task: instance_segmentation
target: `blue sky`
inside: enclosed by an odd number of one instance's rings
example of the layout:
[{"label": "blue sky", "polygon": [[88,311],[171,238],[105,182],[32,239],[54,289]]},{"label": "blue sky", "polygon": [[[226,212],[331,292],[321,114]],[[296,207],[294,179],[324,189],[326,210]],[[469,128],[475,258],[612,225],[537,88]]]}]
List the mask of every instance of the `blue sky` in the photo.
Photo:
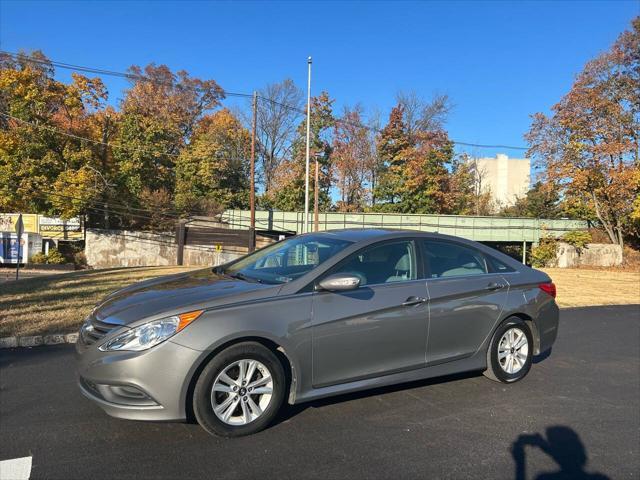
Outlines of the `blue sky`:
[{"label": "blue sky", "polygon": [[[212,78],[229,91],[249,92],[266,84],[290,77],[301,87],[306,87],[306,56],[313,55],[313,94],[326,89],[336,100],[337,109],[360,102],[367,110],[378,109],[386,116],[399,89],[412,90],[427,97],[436,92],[449,94],[456,106],[447,125],[453,140],[489,144],[526,145],[522,137],[529,127],[531,113],[548,110],[568,89],[585,62],[606,49],[640,12],[639,1],[567,2],[191,2],[166,1],[150,2],[44,2],[0,0],[0,48],[9,51],[41,49],[55,61],[122,71],[132,64],[163,63],[202,78]],[[121,96],[124,80],[104,77],[114,101]],[[522,152],[499,149],[469,149],[473,153],[491,155],[500,152],[521,157]],[[59,71],[59,78],[68,79],[69,72]]]}]

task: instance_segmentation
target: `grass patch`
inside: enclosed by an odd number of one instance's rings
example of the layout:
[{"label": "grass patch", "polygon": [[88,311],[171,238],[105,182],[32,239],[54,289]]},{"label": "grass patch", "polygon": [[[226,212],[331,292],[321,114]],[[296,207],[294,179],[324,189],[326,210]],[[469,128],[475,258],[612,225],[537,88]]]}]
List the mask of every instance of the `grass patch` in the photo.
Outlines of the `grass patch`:
[{"label": "grass patch", "polygon": [[133,268],[116,268],[97,270],[87,270],[29,278],[14,282],[0,283],[0,337],[37,335],[55,333],[68,333],[77,331],[83,320],[95,305],[99,301],[111,292],[135,282],[164,275],[187,271],[195,267],[137,267]]},{"label": "grass patch", "polygon": [[548,274],[557,286],[557,301],[560,307],[574,307],[600,305],[633,304],[640,304],[640,272],[604,270],[597,269],[591,270],[585,268],[573,269],[546,268],[542,270]]}]

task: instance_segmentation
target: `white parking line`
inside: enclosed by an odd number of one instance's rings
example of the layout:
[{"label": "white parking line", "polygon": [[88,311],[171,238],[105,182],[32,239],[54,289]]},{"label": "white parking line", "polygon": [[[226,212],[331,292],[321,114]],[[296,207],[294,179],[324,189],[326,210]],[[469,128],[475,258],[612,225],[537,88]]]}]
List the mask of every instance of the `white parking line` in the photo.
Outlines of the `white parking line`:
[{"label": "white parking line", "polygon": [[0,462],[0,480],[29,480],[32,466],[32,458],[31,456],[25,457],[1,461]]}]

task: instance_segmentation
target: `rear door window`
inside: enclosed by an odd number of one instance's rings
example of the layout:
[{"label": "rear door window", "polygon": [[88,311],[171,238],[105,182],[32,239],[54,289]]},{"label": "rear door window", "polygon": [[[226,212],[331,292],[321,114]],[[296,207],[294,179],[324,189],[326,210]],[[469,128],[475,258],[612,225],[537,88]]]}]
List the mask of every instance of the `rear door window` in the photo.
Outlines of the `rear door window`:
[{"label": "rear door window", "polygon": [[494,258],[489,255],[486,258],[490,268],[492,272],[501,273],[515,272],[513,268]]},{"label": "rear door window", "polygon": [[487,264],[484,256],[477,250],[452,242],[437,240],[423,240],[424,252],[425,270],[427,278],[436,278],[458,276],[465,276],[480,275],[488,273]]}]

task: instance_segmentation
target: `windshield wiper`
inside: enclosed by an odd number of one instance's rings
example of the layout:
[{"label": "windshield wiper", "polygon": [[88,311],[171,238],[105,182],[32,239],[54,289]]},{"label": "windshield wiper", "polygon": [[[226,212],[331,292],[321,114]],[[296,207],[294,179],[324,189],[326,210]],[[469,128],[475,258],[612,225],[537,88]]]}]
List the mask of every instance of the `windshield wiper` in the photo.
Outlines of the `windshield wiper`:
[{"label": "windshield wiper", "polygon": [[238,272],[233,274],[229,274],[230,277],[253,283],[264,283],[261,279],[253,277],[248,276],[240,272]]}]

